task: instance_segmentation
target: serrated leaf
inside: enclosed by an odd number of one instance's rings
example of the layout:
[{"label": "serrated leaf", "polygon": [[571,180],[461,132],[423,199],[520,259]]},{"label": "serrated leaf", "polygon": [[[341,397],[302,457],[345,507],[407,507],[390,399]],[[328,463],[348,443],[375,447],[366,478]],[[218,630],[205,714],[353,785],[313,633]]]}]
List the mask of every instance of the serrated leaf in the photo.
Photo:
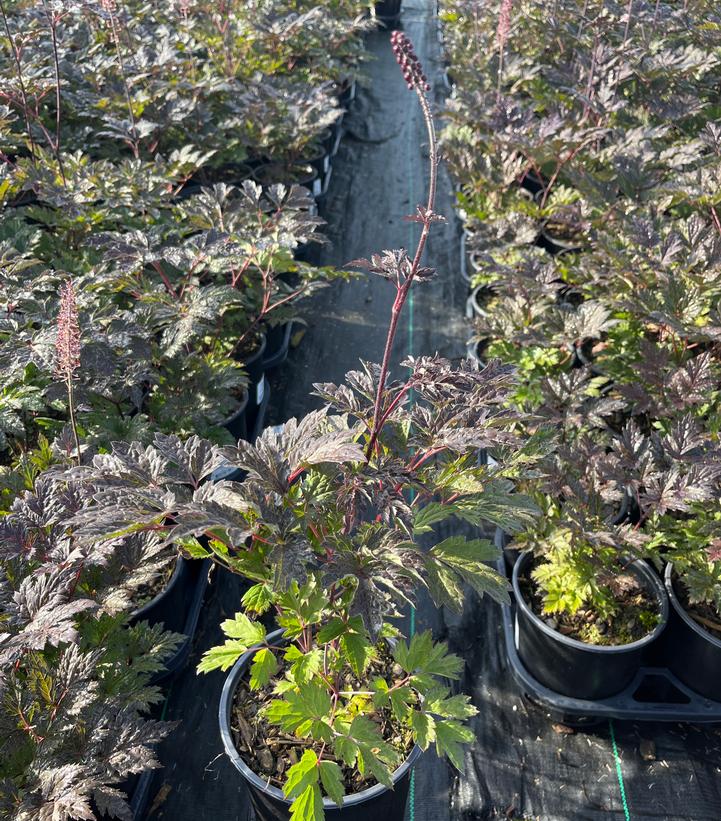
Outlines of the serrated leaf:
[{"label": "serrated leaf", "polygon": [[319,765],[320,777],[322,785],[326,793],[338,806],[342,806],[344,795],[344,782],[341,768],[334,762],[322,760]]},{"label": "serrated leaf", "polygon": [[346,622],[339,618],[333,618],[319,630],[316,638],[319,644],[325,644],[339,637],[349,629],[347,622]]},{"label": "serrated leaf", "polygon": [[[368,752],[382,760],[391,764],[398,763],[399,755],[391,745],[384,741],[378,730],[377,725],[364,715],[356,715],[352,721],[348,734],[357,745],[361,753]],[[382,784],[386,782],[379,778]]]},{"label": "serrated leaf", "polygon": [[470,584],[479,595],[489,594],[494,600],[504,603],[509,603],[508,582],[484,562],[495,560],[498,556],[499,550],[492,542],[482,539],[468,540],[463,537],[455,536],[444,540],[435,546],[426,554],[425,565],[430,578],[429,587],[432,594],[438,595],[437,604],[445,604],[457,609],[462,601],[461,585],[464,581]]},{"label": "serrated leaf", "polygon": [[413,531],[415,535],[419,535],[428,532],[432,530],[432,525],[448,518],[454,514],[456,509],[453,505],[438,503],[440,502],[430,502],[420,509],[415,516],[413,526]]},{"label": "serrated leaf", "polygon": [[359,677],[363,675],[373,653],[373,648],[365,635],[357,632],[346,632],[341,638],[340,642],[342,652],[347,658],[354,673]]},{"label": "serrated leaf", "polygon": [[223,621],[220,626],[224,634],[230,638],[245,642],[248,647],[256,645],[265,640],[266,634],[266,630],[262,623],[250,620],[244,613],[240,612],[235,614],[234,618]]},{"label": "serrated leaf", "polygon": [[251,666],[250,675],[250,686],[252,690],[257,690],[266,685],[270,680],[278,671],[278,663],[276,657],[270,649],[266,648],[262,648],[256,652]]},{"label": "serrated leaf", "polygon": [[472,743],[475,739],[473,732],[468,728],[452,720],[436,722],[436,750],[439,756],[445,755],[458,770],[462,772],[464,763],[462,744]]},{"label": "serrated leaf", "polygon": [[320,671],[323,661],[323,651],[317,648],[307,653],[303,653],[296,645],[291,645],[286,652],[284,656],[285,660],[291,663],[290,673],[294,680],[298,684],[304,684],[311,680],[314,675]]},{"label": "serrated leaf", "polygon": [[272,592],[266,584],[258,583],[250,587],[243,596],[241,601],[245,609],[259,614],[263,614],[268,610],[272,603]]},{"label": "serrated leaf", "polygon": [[291,812],[290,821],[323,821],[324,817],[323,803],[322,798],[318,784],[309,784],[298,796],[291,805]]},{"label": "serrated leaf", "polygon": [[427,711],[433,714],[446,718],[466,719],[478,713],[477,708],[469,702],[470,697],[465,694],[458,694],[446,698],[447,690],[444,688],[440,690],[426,694],[425,705]]},{"label": "serrated leaf", "polygon": [[278,724],[285,732],[294,733],[299,736],[313,735],[316,739],[329,740],[332,734],[327,719],[330,712],[331,702],[330,696],[323,686],[311,682],[304,685],[299,685],[297,691],[289,691],[285,693],[283,699],[273,699],[265,710],[265,715],[271,723]]},{"label": "serrated leaf", "polygon": [[318,779],[318,761],[316,753],[312,749],[308,749],[303,752],[301,759],[288,770],[286,780],[283,786],[284,795],[289,798],[294,798],[304,791],[308,786],[317,783]]},{"label": "serrated leaf", "polygon": [[426,750],[430,743],[434,741],[436,737],[435,730],[435,721],[432,716],[425,712],[414,710],[410,714],[411,725],[414,735],[415,740],[422,749]]},{"label": "serrated leaf", "polygon": [[214,647],[204,653],[201,661],[197,667],[197,673],[206,673],[215,669],[226,671],[232,667],[241,656],[248,651],[248,647],[246,643],[235,639],[226,641],[223,645]]},{"label": "serrated leaf", "polygon": [[334,738],[333,742],[335,754],[349,767],[355,766],[358,753],[358,745],[351,739],[348,736],[342,735]]},{"label": "serrated leaf", "polygon": [[447,643],[433,643],[431,631],[424,631],[413,636],[408,644],[402,640],[397,642],[393,652],[394,657],[397,662],[407,673],[412,674],[439,676],[450,678],[457,678],[463,668],[463,661],[457,656],[448,652]]},{"label": "serrated leaf", "polygon": [[180,538],[175,540],[175,544],[186,557],[193,559],[204,559],[209,557],[213,554],[205,548],[194,538],[189,537],[187,538]]}]

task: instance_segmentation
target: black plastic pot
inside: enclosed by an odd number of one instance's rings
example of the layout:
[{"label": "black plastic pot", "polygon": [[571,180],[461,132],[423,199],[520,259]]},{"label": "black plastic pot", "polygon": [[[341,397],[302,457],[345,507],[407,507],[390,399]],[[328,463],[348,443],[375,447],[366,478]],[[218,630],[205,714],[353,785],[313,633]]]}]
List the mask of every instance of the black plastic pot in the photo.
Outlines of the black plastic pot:
[{"label": "black plastic pot", "polygon": [[339,102],[342,107],[347,109],[354,101],[356,97],[357,85],[355,80],[345,80],[339,90]]},{"label": "black plastic pot", "polygon": [[652,632],[640,640],[621,646],[599,646],[589,645],[564,635],[550,627],[534,613],[524,599],[519,582],[529,571],[533,555],[525,552],[514,565],[512,581],[516,604],[516,642],[519,655],[524,665],[539,682],[558,693],[580,699],[600,699],[622,692],[635,677],[642,665],[645,653],[666,627],[669,616],[669,603],[662,582],[645,562],[635,562],[627,568],[641,580],[656,599],[661,617],[659,623]]},{"label": "black plastic pot", "polygon": [[[242,656],[230,671],[221,695],[219,710],[220,730],[225,752],[247,785],[257,821],[289,821],[291,801],[285,798],[281,790],[271,786],[246,765],[235,746],[231,721],[233,698],[240,679],[247,673],[253,654],[249,652]],[[372,818],[382,821],[403,821],[409,789],[411,772],[421,753],[420,747],[415,746],[409,756],[393,774],[394,789],[390,790],[380,784],[344,798],[343,806],[339,807],[328,798],[323,801],[326,818],[342,821],[367,821]],[[283,630],[278,630],[268,636],[271,641],[276,641],[282,636]]]},{"label": "black plastic pot", "polygon": [[328,135],[325,140],[324,144],[329,155],[332,159],[337,154],[343,134],[343,127],[344,113],[343,111],[336,121],[328,129]]},{"label": "black plastic pot", "polygon": [[143,621],[153,624],[163,623],[165,629],[182,634],[186,637],[166,663],[164,670],[154,675],[152,679],[153,684],[169,679],[183,668],[189,656],[207,586],[210,560],[196,560],[190,561],[180,557],[177,561],[176,568],[167,587],[148,603],[131,614],[130,623],[134,624]]},{"label": "black plastic pot", "polygon": [[308,156],[304,158],[306,163],[313,167],[321,178],[326,174],[330,166],[330,154],[326,146],[326,140],[321,134],[321,141]]},{"label": "black plastic pot", "polygon": [[265,369],[264,361],[267,349],[267,336],[261,332],[258,346],[249,357],[244,358],[240,352],[235,352],[233,355],[236,360],[241,361],[248,377],[248,402],[245,410],[247,430],[252,429],[257,415],[258,409],[263,402],[265,391],[265,381],[264,377]]},{"label": "black plastic pot", "polygon": [[466,344],[466,350],[468,359],[475,363],[478,369],[485,368],[486,364],[482,357],[482,353],[487,344],[488,340],[472,337]]},{"label": "black plastic pot", "polygon": [[459,269],[461,278],[466,285],[470,287],[471,279],[471,274],[469,271],[468,261],[466,253],[467,237],[467,233],[465,229],[461,235],[460,246],[460,265]]},{"label": "black plastic pot", "polygon": [[293,320],[270,328],[267,332],[267,344],[266,351],[263,358],[263,364],[264,372],[280,366],[286,361],[288,355],[293,326]]},{"label": "black plastic pot", "polygon": [[579,243],[578,239],[568,239],[556,234],[550,232],[544,227],[542,227],[537,243],[541,247],[548,251],[552,255],[557,255],[578,253],[584,249]]},{"label": "black plastic pot", "polygon": [[533,171],[527,171],[524,175],[520,182],[521,187],[535,197],[535,196],[546,189],[547,182],[540,178]]},{"label": "black plastic pot", "polygon": [[249,401],[249,392],[246,390],[237,410],[222,423],[222,426],[232,435],[235,440],[241,439],[248,440],[247,410]]},{"label": "black plastic pot", "polygon": [[673,565],[669,563],[666,567],[664,579],[667,593],[671,603],[671,612],[668,627],[664,634],[663,651],[666,664],[676,677],[699,694],[721,703],[721,634],[717,636],[706,630],[692,619],[683,606],[674,589]]},{"label": "black plastic pot", "polygon": [[151,600],[131,614],[130,623],[134,624],[143,621],[153,624],[163,623],[166,629],[176,632],[182,632],[185,622],[185,602],[192,587],[193,581],[189,562],[179,556],[176,562],[174,571],[167,585]]},{"label": "black plastic pot", "polygon": [[402,4],[402,0],[379,0],[375,5],[375,16],[386,24],[392,24],[398,22],[400,18]]}]

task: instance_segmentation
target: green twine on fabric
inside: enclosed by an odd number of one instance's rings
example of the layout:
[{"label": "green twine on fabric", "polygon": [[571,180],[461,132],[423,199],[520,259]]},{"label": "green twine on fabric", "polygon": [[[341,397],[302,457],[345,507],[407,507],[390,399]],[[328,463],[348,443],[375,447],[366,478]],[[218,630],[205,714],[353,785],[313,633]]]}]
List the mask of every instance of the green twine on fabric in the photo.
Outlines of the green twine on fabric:
[{"label": "green twine on fabric", "polygon": [[624,815],[626,821],[631,821],[631,817],[627,801],[621,762],[616,741],[613,720],[609,718],[609,727],[616,772],[619,788]]}]

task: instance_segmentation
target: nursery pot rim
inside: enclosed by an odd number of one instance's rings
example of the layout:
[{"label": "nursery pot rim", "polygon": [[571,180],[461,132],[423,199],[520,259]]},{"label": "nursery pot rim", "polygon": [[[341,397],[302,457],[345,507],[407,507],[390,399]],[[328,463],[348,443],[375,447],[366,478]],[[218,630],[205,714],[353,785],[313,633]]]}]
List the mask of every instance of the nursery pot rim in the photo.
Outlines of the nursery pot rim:
[{"label": "nursery pot rim", "polygon": [[685,624],[697,634],[717,648],[721,650],[721,639],[714,635],[708,630],[706,630],[691,617],[683,606],[674,588],[673,581],[673,563],[668,561],[664,573],[664,581],[668,597],[677,614],[681,617]]},{"label": "nursery pot rim", "polygon": [[551,628],[536,614],[525,600],[520,587],[520,574],[533,557],[532,552],[524,552],[519,556],[514,565],[512,577],[512,584],[517,607],[533,622],[534,627],[561,644],[576,649],[581,649],[587,652],[611,655],[621,654],[642,648],[654,641],[665,628],[668,622],[670,606],[663,584],[650,567],[641,560],[635,560],[628,565],[638,570],[642,577],[648,584],[649,591],[655,593],[660,615],[659,621],[652,631],[633,642],[617,645],[593,645],[565,635]]},{"label": "nursery pot rim", "polygon": [[267,345],[267,336],[264,330],[260,330],[257,335],[259,342],[258,346],[250,355],[250,356],[242,360],[241,363],[246,366],[254,363],[264,355]]},{"label": "nursery pot rim", "polygon": [[146,602],[140,607],[132,611],[129,617],[137,621],[142,620],[144,614],[162,598],[170,592],[178,583],[183,566],[184,558],[178,554],[176,556],[174,569],[168,582],[154,597]]},{"label": "nursery pot rim", "polygon": [[[281,789],[271,785],[257,774],[246,764],[235,745],[231,728],[231,711],[235,692],[240,679],[244,674],[256,648],[251,648],[234,664],[225,681],[220,699],[218,716],[224,751],[240,774],[255,787],[275,799],[284,802],[290,807],[292,800],[286,798]],[[344,795],[343,804],[339,806],[328,797],[323,797],[323,806],[325,810],[332,809],[341,810],[346,807],[361,804],[387,791],[387,787],[379,783],[360,792]],[[390,776],[394,785],[414,766],[422,751],[416,743],[402,763]],[[267,640],[278,641],[285,631],[281,628],[267,635]]]}]

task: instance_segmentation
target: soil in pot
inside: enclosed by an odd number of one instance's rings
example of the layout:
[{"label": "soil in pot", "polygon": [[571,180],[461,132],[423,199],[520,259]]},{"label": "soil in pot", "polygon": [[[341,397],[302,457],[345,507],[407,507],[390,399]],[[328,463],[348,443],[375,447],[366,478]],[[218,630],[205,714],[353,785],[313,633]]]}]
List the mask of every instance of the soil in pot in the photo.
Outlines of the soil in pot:
[{"label": "soil in pot", "polygon": [[668,623],[669,605],[662,583],[651,567],[642,562],[634,562],[627,567],[623,574],[633,576],[633,583],[627,581],[621,585],[621,607],[613,619],[600,620],[594,613],[557,616],[537,615],[542,612],[542,606],[530,580],[533,556],[527,553],[520,556],[514,567],[513,586],[516,602],[516,643],[520,657],[529,672],[541,684],[555,692],[576,698],[596,700],[620,693],[629,685],[640,668],[648,651]]},{"label": "soil in pot", "polygon": [[[279,672],[266,688],[258,691],[251,691],[247,679],[241,679],[233,697],[231,717],[231,724],[235,746],[245,762],[258,776],[276,788],[281,789],[288,769],[297,762],[305,749],[312,748],[319,754],[323,745],[283,733],[278,727],[268,723],[259,713],[275,696],[272,691],[278,681],[283,679],[287,665],[281,661]],[[376,722],[384,740],[396,748],[404,759],[409,755],[413,747],[413,741],[410,733],[395,722],[389,710],[378,710]],[[368,772],[364,777],[338,759],[329,756],[327,748],[324,753],[325,759],[337,761],[343,773],[345,794],[350,795],[371,787],[378,782]],[[404,676],[401,668],[396,665],[387,648],[372,665],[367,674],[368,681],[380,675],[389,679]],[[349,689],[364,690],[368,685],[357,680],[349,669],[343,685]]]},{"label": "soil in pot", "polygon": [[687,614],[698,624],[711,635],[721,639],[721,615],[715,607],[708,603],[690,603],[687,589],[674,574],[673,579],[674,591]]},{"label": "soil in pot", "polygon": [[536,616],[552,629],[583,643],[599,646],[617,646],[631,643],[644,638],[657,626],[660,616],[655,599],[649,590],[636,575],[624,572],[608,578],[606,583],[618,605],[617,612],[606,618],[594,612],[592,608],[581,608],[574,613],[544,614],[542,596],[533,580],[526,574],[520,578],[520,585],[524,598]]}]

